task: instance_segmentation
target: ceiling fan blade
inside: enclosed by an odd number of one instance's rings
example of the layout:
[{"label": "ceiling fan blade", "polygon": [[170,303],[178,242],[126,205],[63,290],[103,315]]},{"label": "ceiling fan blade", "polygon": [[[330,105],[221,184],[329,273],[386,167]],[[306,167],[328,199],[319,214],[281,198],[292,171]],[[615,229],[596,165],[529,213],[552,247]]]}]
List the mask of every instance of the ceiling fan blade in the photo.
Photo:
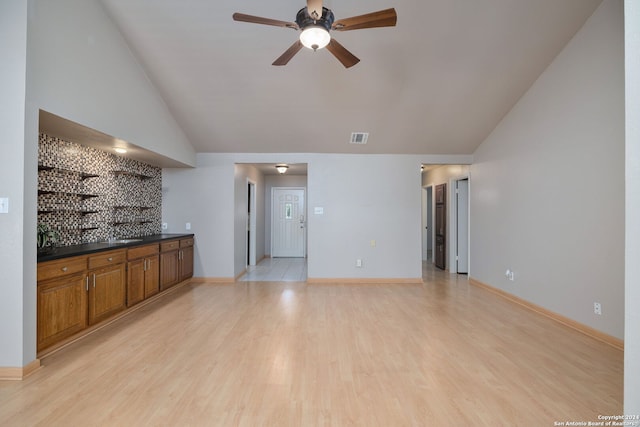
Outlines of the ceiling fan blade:
[{"label": "ceiling fan blade", "polygon": [[321,18],[323,14],[323,4],[322,0],[307,0],[307,11],[310,17],[313,19],[317,20]]},{"label": "ceiling fan blade", "polygon": [[335,21],[332,25],[332,30],[341,31],[370,28],[395,26],[397,21],[397,15],[394,8],[383,10],[353,17],[342,19]]},{"label": "ceiling fan blade", "polygon": [[277,20],[255,16],[238,13],[233,13],[233,20],[238,21],[252,23],[275,26],[282,27],[291,28],[297,30],[299,29],[298,25],[294,22],[290,22]]},{"label": "ceiling fan blade", "polygon": [[296,42],[291,46],[278,58],[271,64],[277,66],[282,66],[287,64],[303,47],[302,43],[297,39]]},{"label": "ceiling fan blade", "polygon": [[347,68],[356,65],[360,60],[345,48],[338,42],[332,38],[328,45],[325,47]]}]

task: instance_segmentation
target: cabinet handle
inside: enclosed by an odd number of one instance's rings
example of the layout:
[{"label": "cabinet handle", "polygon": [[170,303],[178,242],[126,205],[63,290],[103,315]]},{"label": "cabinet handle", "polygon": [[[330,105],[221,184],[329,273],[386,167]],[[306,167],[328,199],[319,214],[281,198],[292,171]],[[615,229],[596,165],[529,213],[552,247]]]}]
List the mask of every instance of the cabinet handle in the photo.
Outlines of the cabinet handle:
[{"label": "cabinet handle", "polygon": [[96,286],[96,276],[97,275],[93,274],[93,286],[94,290]]},{"label": "cabinet handle", "polygon": [[147,271],[147,261],[145,258],[144,263],[144,271]]},{"label": "cabinet handle", "polygon": [[108,260],[110,262],[112,262],[113,258],[111,257],[109,257]]},{"label": "cabinet handle", "polygon": [[86,276],[86,290],[88,293],[89,289],[89,278],[90,277]]},{"label": "cabinet handle", "polygon": [[66,272],[68,269],[69,268],[65,266],[64,268],[63,266],[61,270],[64,272]]}]

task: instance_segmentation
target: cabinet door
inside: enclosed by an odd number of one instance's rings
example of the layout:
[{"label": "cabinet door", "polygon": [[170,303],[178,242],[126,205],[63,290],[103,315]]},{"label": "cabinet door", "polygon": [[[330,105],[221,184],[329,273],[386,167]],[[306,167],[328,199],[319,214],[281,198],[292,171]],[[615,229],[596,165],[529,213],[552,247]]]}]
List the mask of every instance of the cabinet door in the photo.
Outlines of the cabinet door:
[{"label": "cabinet door", "polygon": [[127,306],[130,307],[145,299],[145,265],[144,260],[136,260],[128,263],[127,282]]},{"label": "cabinet door", "polygon": [[179,250],[167,252],[160,254],[160,287],[162,291],[174,285],[179,282]]},{"label": "cabinet door", "polygon": [[193,247],[192,246],[188,247],[181,248],[181,262],[180,264],[181,270],[180,281],[185,280],[193,276]]},{"label": "cabinet door", "polygon": [[87,306],[86,275],[80,274],[38,283],[37,290],[37,352],[87,327]]},{"label": "cabinet door", "polygon": [[126,308],[126,281],[125,264],[120,264],[90,272],[89,301],[89,324],[94,324],[99,322]]},{"label": "cabinet door", "polygon": [[144,284],[144,297],[147,298],[158,293],[160,289],[160,282],[159,278],[160,274],[159,264],[160,264],[158,255],[145,258],[146,266]]}]

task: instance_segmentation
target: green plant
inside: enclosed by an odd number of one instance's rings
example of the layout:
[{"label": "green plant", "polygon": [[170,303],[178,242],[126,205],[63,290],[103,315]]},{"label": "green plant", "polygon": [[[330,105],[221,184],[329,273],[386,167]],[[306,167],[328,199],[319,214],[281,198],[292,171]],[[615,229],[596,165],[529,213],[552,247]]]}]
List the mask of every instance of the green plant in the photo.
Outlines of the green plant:
[{"label": "green plant", "polygon": [[49,246],[53,246],[57,243],[59,239],[59,235],[58,231],[52,229],[46,224],[39,224],[37,228],[37,248],[44,248]]}]

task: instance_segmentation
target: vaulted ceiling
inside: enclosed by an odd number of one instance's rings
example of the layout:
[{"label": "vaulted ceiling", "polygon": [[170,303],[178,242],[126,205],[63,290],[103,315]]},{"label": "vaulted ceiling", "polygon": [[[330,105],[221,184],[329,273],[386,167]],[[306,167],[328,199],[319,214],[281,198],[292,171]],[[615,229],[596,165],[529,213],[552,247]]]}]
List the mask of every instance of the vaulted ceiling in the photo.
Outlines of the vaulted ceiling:
[{"label": "vaulted ceiling", "polygon": [[[232,21],[232,13],[237,12],[294,22],[297,11],[305,5],[304,0],[100,0],[198,152],[279,152],[441,154],[471,154],[592,14],[602,0],[325,0],[324,5],[332,10],[338,19],[394,7],[398,16],[397,27],[331,33],[334,37],[362,61],[346,70],[326,49],[315,52],[303,48],[285,67],[271,65],[300,35],[291,29]],[[349,144],[351,132],[370,132],[367,145]]]}]

